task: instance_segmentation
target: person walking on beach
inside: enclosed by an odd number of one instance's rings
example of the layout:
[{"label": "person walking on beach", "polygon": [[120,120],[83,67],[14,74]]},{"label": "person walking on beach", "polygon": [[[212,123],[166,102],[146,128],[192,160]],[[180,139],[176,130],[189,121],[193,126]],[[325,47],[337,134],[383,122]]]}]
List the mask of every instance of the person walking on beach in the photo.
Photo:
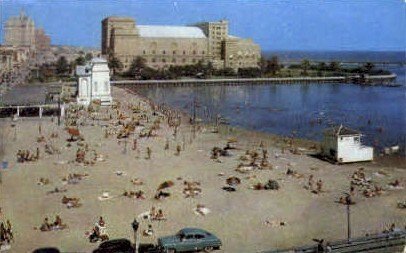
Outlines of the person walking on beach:
[{"label": "person walking on beach", "polygon": [[179,156],[181,151],[181,146],[178,144],[176,148],[176,152],[175,155]]},{"label": "person walking on beach", "polygon": [[137,139],[134,138],[133,142],[133,146],[132,149],[135,150],[137,149]]},{"label": "person walking on beach", "polygon": [[317,183],[317,193],[321,193],[322,192],[323,182],[320,178]]},{"label": "person walking on beach", "polygon": [[148,160],[152,158],[151,157],[152,151],[150,147],[147,147],[147,155],[146,159]]},{"label": "person walking on beach", "polygon": [[309,177],[308,182],[308,189],[311,191],[313,191],[314,179],[314,177],[312,173]]}]

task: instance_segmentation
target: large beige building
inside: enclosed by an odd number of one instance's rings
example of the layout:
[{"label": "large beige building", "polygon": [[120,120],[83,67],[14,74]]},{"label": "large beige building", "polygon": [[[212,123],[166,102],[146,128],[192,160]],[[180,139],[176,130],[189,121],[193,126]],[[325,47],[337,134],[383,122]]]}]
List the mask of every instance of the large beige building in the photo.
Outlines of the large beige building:
[{"label": "large beige building", "polygon": [[29,47],[32,49],[36,49],[40,51],[46,51],[50,49],[50,36],[46,35],[43,29],[36,29],[34,21],[30,17],[26,16],[24,12],[21,12],[19,16],[14,16],[9,18],[6,22],[4,28],[4,45],[8,46],[23,47]]},{"label": "large beige building", "polygon": [[6,21],[4,29],[5,33],[4,44],[10,46],[28,46],[35,47],[35,25],[33,20],[27,16],[22,12],[21,12],[19,16],[12,17]]},{"label": "large beige building", "polygon": [[230,67],[234,69],[246,67],[257,67],[261,54],[259,46],[249,39],[242,39],[228,35],[228,22],[224,20],[216,22],[206,22],[188,26],[160,26],[136,25],[134,18],[124,17],[108,17],[102,21],[102,54],[108,57],[117,57],[123,64],[125,71],[129,68],[132,62],[136,57],[140,56],[144,58],[149,66],[156,68],[164,68],[173,65],[187,65],[194,64],[200,61],[212,63],[215,68],[223,68]]}]

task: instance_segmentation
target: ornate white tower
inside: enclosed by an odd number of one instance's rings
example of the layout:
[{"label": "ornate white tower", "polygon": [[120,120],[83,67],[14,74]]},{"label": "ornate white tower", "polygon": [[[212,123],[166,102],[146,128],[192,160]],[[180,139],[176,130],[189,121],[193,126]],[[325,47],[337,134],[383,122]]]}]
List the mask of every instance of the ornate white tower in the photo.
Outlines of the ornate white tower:
[{"label": "ornate white tower", "polygon": [[88,106],[91,102],[96,100],[100,101],[101,105],[111,105],[112,101],[110,83],[110,72],[107,61],[102,58],[94,58],[85,66],[77,66],[76,73],[78,77],[78,93],[77,100],[78,104]]}]

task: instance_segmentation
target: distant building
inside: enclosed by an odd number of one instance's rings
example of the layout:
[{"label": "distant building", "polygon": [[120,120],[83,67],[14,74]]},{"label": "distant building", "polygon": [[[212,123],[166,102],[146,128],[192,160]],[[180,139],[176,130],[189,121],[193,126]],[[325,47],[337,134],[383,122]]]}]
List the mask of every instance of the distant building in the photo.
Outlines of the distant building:
[{"label": "distant building", "polygon": [[33,20],[27,16],[22,11],[19,16],[12,17],[6,21],[4,29],[5,31],[4,44],[10,46],[26,46],[35,47],[35,25]]},{"label": "distant building", "polygon": [[28,47],[22,47],[4,46],[0,46],[0,73],[3,73],[8,72],[20,67],[28,61],[31,55]]},{"label": "distant building", "polygon": [[211,62],[215,68],[225,68],[230,67],[236,70],[245,67],[258,67],[258,63],[261,55],[260,47],[251,40],[247,39],[242,39],[228,35],[228,21],[223,20],[216,22],[208,22],[200,23],[190,26],[162,26],[136,25],[135,20],[129,17],[108,17],[102,21],[102,55],[109,57],[117,57],[123,64],[125,70],[129,69],[133,60],[139,56],[143,57],[148,65],[155,68],[163,68],[175,65],[186,65],[195,64],[202,60],[205,63]]},{"label": "distant building", "polygon": [[5,33],[4,36],[4,45],[8,46],[23,47],[30,47],[31,49],[35,49],[39,51],[48,51],[50,48],[50,36],[46,35],[44,29],[36,29],[34,21],[30,17],[26,16],[24,12],[21,12],[19,16],[14,16],[9,18],[6,22],[4,28]]},{"label": "distant building", "polygon": [[85,66],[77,66],[76,70],[76,74],[78,78],[77,87],[78,92],[77,99],[78,104],[88,106],[93,101],[99,101],[101,105],[111,105],[112,101],[110,85],[110,72],[107,61],[101,58],[94,58]]},{"label": "distant building", "polygon": [[42,51],[42,52],[51,50],[50,49],[50,41],[51,41],[49,36],[45,34],[44,30],[42,29],[36,29],[35,32],[35,46],[37,51]]},{"label": "distant building", "polygon": [[345,163],[365,161],[373,161],[373,148],[371,147],[363,146],[361,143],[361,139],[362,135],[360,132],[341,126],[328,129],[324,132],[324,136],[322,144],[322,155],[330,158],[340,163]]}]

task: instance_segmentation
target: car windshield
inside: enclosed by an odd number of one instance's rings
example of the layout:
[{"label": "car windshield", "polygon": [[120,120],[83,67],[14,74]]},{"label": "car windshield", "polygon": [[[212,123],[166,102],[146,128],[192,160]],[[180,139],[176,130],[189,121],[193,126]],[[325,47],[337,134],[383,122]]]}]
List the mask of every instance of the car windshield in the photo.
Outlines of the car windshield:
[{"label": "car windshield", "polygon": [[180,238],[184,238],[185,236],[183,232],[179,232],[175,235]]}]

